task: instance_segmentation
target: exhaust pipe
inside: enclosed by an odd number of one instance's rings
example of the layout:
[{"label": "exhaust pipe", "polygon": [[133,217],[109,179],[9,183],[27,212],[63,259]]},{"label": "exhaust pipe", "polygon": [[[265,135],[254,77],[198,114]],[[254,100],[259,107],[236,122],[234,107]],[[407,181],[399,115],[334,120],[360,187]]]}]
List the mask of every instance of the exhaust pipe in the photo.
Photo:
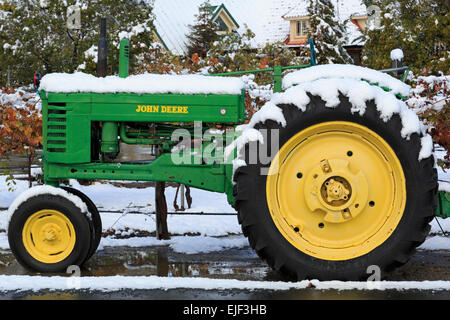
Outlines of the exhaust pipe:
[{"label": "exhaust pipe", "polygon": [[[118,126],[117,122],[102,122],[102,132],[101,151],[103,155],[103,160],[107,162],[114,160],[119,152],[118,131]],[[101,19],[100,33],[100,37],[98,43],[98,50],[97,73],[97,77],[107,77],[107,62],[108,44],[106,32],[107,30],[107,22],[105,17]]]},{"label": "exhaust pipe", "polygon": [[107,22],[106,18],[101,18],[100,37],[98,43],[98,51],[97,72],[97,76],[100,77],[106,77],[107,75],[107,59],[108,47],[108,43],[106,35],[107,27]]}]

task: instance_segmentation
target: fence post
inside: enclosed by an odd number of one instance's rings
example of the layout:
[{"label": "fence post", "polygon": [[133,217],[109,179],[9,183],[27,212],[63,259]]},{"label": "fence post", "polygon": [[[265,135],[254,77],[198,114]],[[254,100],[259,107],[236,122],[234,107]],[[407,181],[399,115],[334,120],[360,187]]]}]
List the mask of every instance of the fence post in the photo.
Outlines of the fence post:
[{"label": "fence post", "polygon": [[277,93],[282,92],[282,66],[281,66],[277,65],[279,66],[274,66],[274,71],[273,75],[274,79],[274,93]]},{"label": "fence post", "polygon": [[[395,56],[394,57],[391,51],[392,67],[393,68],[401,68],[403,65],[403,59],[396,59]],[[394,74],[395,77],[400,78],[402,76],[402,72],[400,71],[395,71]]]}]

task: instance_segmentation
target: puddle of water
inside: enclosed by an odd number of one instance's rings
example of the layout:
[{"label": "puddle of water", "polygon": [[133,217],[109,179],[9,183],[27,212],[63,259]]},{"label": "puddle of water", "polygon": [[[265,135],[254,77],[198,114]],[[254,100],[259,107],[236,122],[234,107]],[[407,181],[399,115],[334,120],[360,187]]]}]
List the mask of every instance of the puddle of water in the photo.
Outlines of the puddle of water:
[{"label": "puddle of water", "polygon": [[[234,249],[221,252],[216,255],[207,254],[187,255],[177,254],[167,247],[129,248],[123,247],[105,248],[105,249],[96,253],[83,267],[81,271],[81,276],[113,276],[117,275],[128,276],[149,276],[172,277],[202,277],[247,280],[276,280],[272,270],[251,251],[244,249]],[[36,275],[21,267],[10,252],[2,252],[0,256],[0,274],[9,275]],[[48,276],[56,275],[67,276],[67,274],[49,274]]]},{"label": "puddle of water", "polygon": [[105,276],[113,275],[136,276],[145,276],[154,275],[164,277],[200,277],[223,278],[253,280],[262,280],[266,278],[267,274],[270,270],[267,265],[256,257],[246,257],[247,261],[242,260],[242,255],[241,250],[229,250],[226,252],[221,252],[221,258],[217,259],[209,254],[199,255],[185,255],[175,254],[167,247],[151,247],[147,248],[134,249],[128,248],[119,250],[116,248],[107,248],[99,252],[86,264],[85,269],[81,274],[85,276]]}]

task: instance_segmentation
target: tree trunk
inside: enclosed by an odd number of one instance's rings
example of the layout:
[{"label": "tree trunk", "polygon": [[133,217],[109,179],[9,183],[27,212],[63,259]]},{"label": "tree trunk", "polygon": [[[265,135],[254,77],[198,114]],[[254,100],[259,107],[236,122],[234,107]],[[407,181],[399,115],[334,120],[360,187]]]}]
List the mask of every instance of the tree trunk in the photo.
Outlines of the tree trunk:
[{"label": "tree trunk", "polygon": [[33,163],[34,156],[32,152],[28,152],[28,170],[28,176],[29,188],[33,187],[32,186],[32,180],[33,180],[31,172],[32,163]]}]

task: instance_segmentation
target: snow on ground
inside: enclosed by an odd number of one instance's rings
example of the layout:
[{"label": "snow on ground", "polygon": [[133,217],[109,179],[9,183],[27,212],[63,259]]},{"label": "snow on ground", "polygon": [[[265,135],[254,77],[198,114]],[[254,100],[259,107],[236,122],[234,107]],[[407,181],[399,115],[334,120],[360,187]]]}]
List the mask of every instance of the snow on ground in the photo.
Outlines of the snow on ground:
[{"label": "snow on ground", "polygon": [[[184,214],[182,215],[168,215],[168,223],[169,233],[178,235],[189,234],[199,234],[205,236],[224,236],[230,234],[241,234],[241,229],[237,222],[237,217],[233,215],[223,215],[209,216]],[[152,233],[156,230],[155,216],[144,214],[130,214],[124,215],[116,213],[101,213],[103,226],[103,230],[114,229],[116,235],[127,236],[127,229]]]},{"label": "snow on ground", "polygon": [[185,277],[127,276],[82,277],[78,278],[55,276],[51,277],[39,276],[16,276],[0,275],[0,291],[32,291],[36,292],[42,290],[58,291],[65,290],[93,290],[107,292],[117,291],[126,289],[139,290],[165,290],[186,288],[187,289],[216,290],[271,290],[275,291],[298,290],[313,288],[320,290],[381,290],[433,290],[437,291],[450,290],[450,281],[403,281],[355,282],[306,280],[298,282],[244,281],[240,280]]},{"label": "snow on ground", "polygon": [[[437,168],[438,172],[439,188],[440,191],[444,191],[450,193],[450,169],[444,170],[442,167],[438,166]],[[443,160],[446,153],[445,149],[441,147],[436,146],[435,153],[435,155],[436,159],[440,159]]]},{"label": "snow on ground", "polygon": [[[154,212],[154,187],[142,188],[123,188],[108,184],[98,182],[90,186],[82,186],[75,180],[71,180],[70,183],[72,187],[79,190],[92,199],[100,211],[122,211],[128,208],[133,208],[133,212],[137,208],[142,212]],[[215,193],[191,188],[191,195],[193,199],[193,205],[191,209],[186,209],[186,213],[192,212],[223,213],[235,213],[235,210],[228,204],[226,194]],[[17,197],[23,192],[28,189],[28,182],[17,180],[14,192],[8,192],[8,188],[6,184],[6,176],[0,176],[0,208],[8,208],[14,200]],[[173,202],[177,188],[169,187],[165,191],[169,211],[174,212]]]},{"label": "snow on ground", "polygon": [[175,252],[187,254],[207,253],[235,248],[244,248],[249,246],[248,239],[241,235],[239,236],[223,237],[220,238],[203,236],[172,236],[170,240],[164,240],[162,241],[158,240],[154,237],[145,237],[139,238],[137,237],[125,239],[116,239],[109,237],[103,238],[101,242],[98,250],[102,250],[106,247],[115,247],[119,246],[134,247],[164,246],[168,246]]},{"label": "snow on ground", "polygon": [[[432,251],[437,250],[450,250],[450,234],[447,234],[447,236],[434,236],[427,238],[427,240],[418,248],[421,250],[428,250]],[[446,232],[449,233],[448,229]]]}]

